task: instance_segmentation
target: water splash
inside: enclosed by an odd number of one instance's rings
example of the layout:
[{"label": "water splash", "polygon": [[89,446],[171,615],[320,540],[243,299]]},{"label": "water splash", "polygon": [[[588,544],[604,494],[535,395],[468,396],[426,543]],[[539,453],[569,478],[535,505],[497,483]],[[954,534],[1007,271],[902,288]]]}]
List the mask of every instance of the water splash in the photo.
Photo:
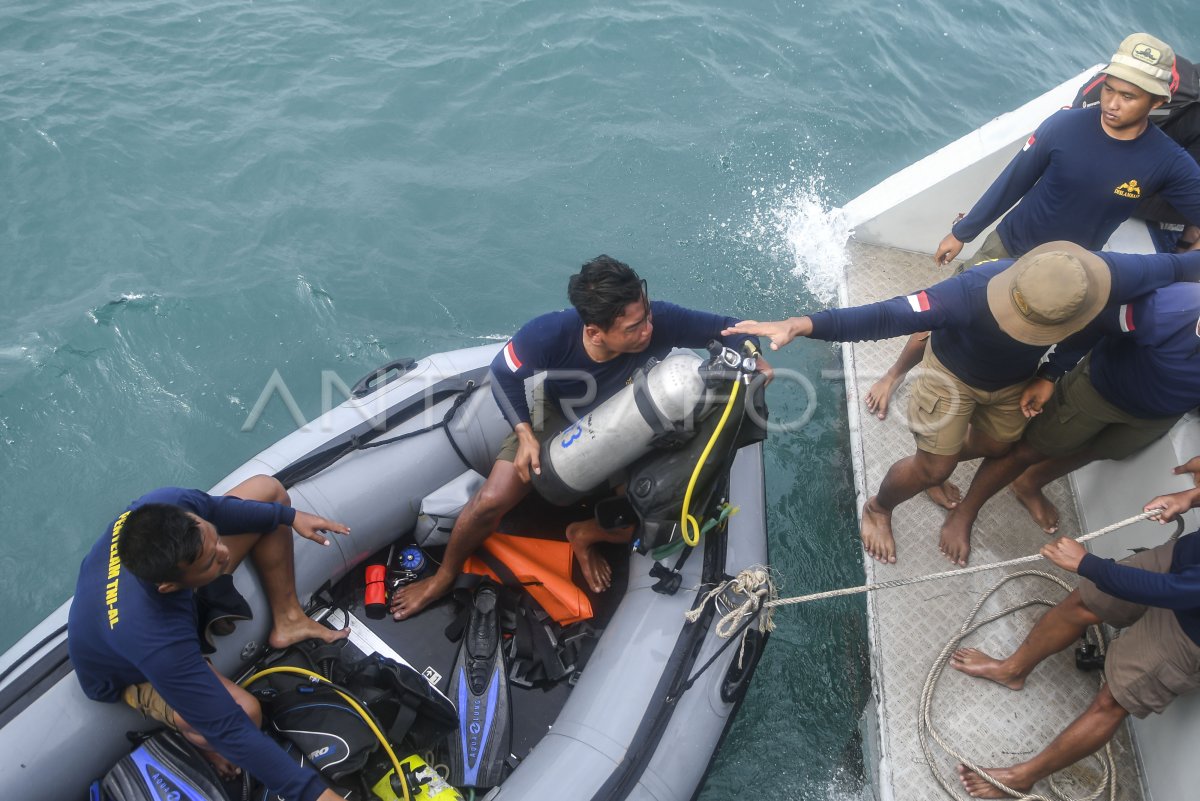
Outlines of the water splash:
[{"label": "water splash", "polygon": [[749,189],[751,208],[748,220],[736,233],[742,240],[787,267],[790,273],[801,281],[809,294],[819,302],[829,305],[836,300],[838,289],[848,258],[845,246],[850,232],[840,209],[833,209],[827,200],[824,179],[822,175],[808,175],[772,185],[760,185]]},{"label": "water splash", "polygon": [[828,304],[835,302],[848,260],[846,245],[850,233],[841,209],[831,209],[823,194],[823,180],[818,178],[810,178],[806,186],[801,187],[783,202],[774,212],[792,262],[792,273],[802,281],[810,293],[821,302]]}]

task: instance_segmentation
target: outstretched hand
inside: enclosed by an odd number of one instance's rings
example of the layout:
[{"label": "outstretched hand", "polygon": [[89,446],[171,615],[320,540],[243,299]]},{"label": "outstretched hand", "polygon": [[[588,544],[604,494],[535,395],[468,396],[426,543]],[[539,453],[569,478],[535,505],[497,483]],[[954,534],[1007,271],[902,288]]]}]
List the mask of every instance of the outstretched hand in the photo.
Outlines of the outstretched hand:
[{"label": "outstretched hand", "polygon": [[344,524],[302,511],[297,510],[292,527],[300,536],[326,546],[330,544],[329,540],[320,532],[332,532],[344,535],[349,534],[350,528]]},{"label": "outstretched hand", "polygon": [[745,320],[721,331],[722,336],[727,336],[735,334],[748,334],[761,337],[766,336],[770,341],[770,348],[775,351],[784,346],[798,336],[808,336],[812,331],[811,319],[807,317],[800,317],[779,321],[761,322],[750,320]]},{"label": "outstretched hand", "polygon": [[1077,573],[1080,562],[1087,552],[1083,546],[1073,539],[1066,537],[1060,537],[1055,541],[1043,546],[1040,550],[1041,555],[1062,569]]}]

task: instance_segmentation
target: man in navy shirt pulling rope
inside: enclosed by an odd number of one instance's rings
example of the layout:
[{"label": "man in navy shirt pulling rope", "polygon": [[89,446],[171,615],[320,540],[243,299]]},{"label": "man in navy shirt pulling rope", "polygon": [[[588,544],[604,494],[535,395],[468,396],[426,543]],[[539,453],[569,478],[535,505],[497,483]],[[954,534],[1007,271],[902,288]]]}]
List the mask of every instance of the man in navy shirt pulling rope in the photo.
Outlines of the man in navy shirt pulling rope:
[{"label": "man in navy shirt pulling rope", "polygon": [[[572,308],[539,316],[523,326],[494,359],[491,370],[494,397],[514,430],[501,449],[485,483],[463,509],[451,533],[444,558],[435,575],[396,590],[390,606],[396,620],[410,617],[449,591],[467,559],[496,528],[502,517],[527,495],[531,487],[531,473],[540,473],[540,444],[618,392],[651,357],[662,359],[675,348],[702,348],[715,339],[740,352],[743,342],[757,340],[744,333],[721,334],[739,319],[689,309],[647,297],[646,284],[628,265],[603,254],[587,263],[569,280],[568,293]],[[631,530],[607,531],[592,522],[573,525],[566,534],[586,580],[594,592],[604,591],[611,581],[611,568],[593,549],[599,541],[627,541]],[[543,371],[547,377],[535,399],[542,415],[534,416],[526,399],[525,381]],[[769,375],[770,367],[760,357],[759,369]]]},{"label": "man in navy shirt pulling rope", "polygon": [[[1089,554],[1078,542],[1065,537],[1043,547],[1040,553],[1059,567],[1082,576],[1079,587],[1037,622],[1020,646],[1006,659],[996,659],[974,648],[961,648],[952,655],[950,665],[965,674],[994,681],[1013,690],[1021,690],[1028,675],[1045,659],[1077,642],[1088,626],[1104,623],[1127,629],[1110,644],[1105,660],[1106,679],[1089,707],[1041,752],[1025,762],[1006,768],[984,768],[986,775],[1014,790],[1027,793],[1036,782],[1092,754],[1108,743],[1128,714],[1142,719],[1150,713],[1160,713],[1178,696],[1200,687],[1200,532],[1195,532],[1116,562]],[[1200,487],[1152,499],[1144,509],[1164,509],[1158,517],[1163,523],[1200,504]],[[969,795],[980,798],[1010,797],[962,763],[957,767],[962,785]],[[1174,472],[1200,472],[1200,458],[1195,458]]]},{"label": "man in navy shirt pulling rope", "polygon": [[[1200,224],[1200,165],[1156,126],[1149,124],[1150,112],[1170,100],[1174,53],[1168,45],[1144,32],[1126,37],[1106,68],[1098,106],[1058,111],[1042,124],[969,212],[957,222],[935,250],[934,262],[948,265],[970,241],[1003,215],[1000,225],[986,239],[967,266],[995,259],[1018,257],[1048,241],[1066,240],[1092,251],[1101,250],[1117,227],[1134,213],[1142,198],[1158,192],[1191,222]],[[864,397],[868,410],[885,419],[890,398],[909,370],[920,361],[925,335],[919,333],[908,340],[899,358]],[[932,498],[951,509],[957,499],[957,489],[947,486],[944,495],[931,490]]]},{"label": "man in navy shirt pulling rope", "polygon": [[[1169,283],[1200,279],[1200,250],[1181,255],[1095,254],[1069,242],[1052,242],[1034,249],[1016,261],[1005,259],[986,263],[907,297],[768,323],[746,321],[725,331],[769,336],[774,350],[799,336],[832,341],[871,340],[929,330],[933,332],[925,348],[924,368],[910,395],[909,426],[916,440],[917,453],[893,463],[877,492],[863,504],[861,537],[866,551],[879,562],[896,562],[896,548],[891,526],[892,509],[922,491],[945,482],[960,460],[1003,456],[1021,436],[1027,421],[1020,407],[1022,394],[1048,347],[1084,329],[1101,312]],[[965,566],[970,552],[969,537],[950,538],[944,528],[938,546],[948,560]],[[1086,343],[1048,363],[1051,379],[1070,367],[1088,350]]]},{"label": "man in navy shirt pulling rope", "polygon": [[299,604],[295,588],[292,532],[323,545],[330,545],[322,531],[349,533],[346,525],[291,508],[287,493],[276,479],[262,474],[246,480],[222,497],[175,487],[157,489],[136,500],[110,526],[83,561],[68,621],[68,646],[75,673],[87,697],[111,703],[123,698],[130,706],[176,730],[204,752],[226,778],[242,767],[287,801],[341,801],[312,768],[300,766],[260,730],[261,712],[257,699],[211,667],[203,658],[197,624],[197,592],[231,573],[247,555],[251,557],[271,608],[272,622],[268,643],[278,649],[313,637],[328,642],[345,637],[349,631],[333,631],[308,618]]}]

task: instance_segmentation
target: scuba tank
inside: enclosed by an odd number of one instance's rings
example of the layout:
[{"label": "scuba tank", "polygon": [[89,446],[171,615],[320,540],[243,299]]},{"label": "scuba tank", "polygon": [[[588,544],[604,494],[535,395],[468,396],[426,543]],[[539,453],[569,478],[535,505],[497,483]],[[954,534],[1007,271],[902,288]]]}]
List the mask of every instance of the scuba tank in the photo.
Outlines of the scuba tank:
[{"label": "scuba tank", "polygon": [[533,476],[534,487],[544,498],[560,506],[574,503],[598,488],[613,474],[637,460],[661,443],[686,441],[695,435],[695,422],[710,410],[714,402],[712,389],[728,381],[742,368],[743,358],[734,351],[714,341],[709,347],[711,357],[705,361],[692,352],[673,353],[661,361],[652,361],[634,374],[631,383],[558,434],[544,442],[541,449],[541,473]]}]

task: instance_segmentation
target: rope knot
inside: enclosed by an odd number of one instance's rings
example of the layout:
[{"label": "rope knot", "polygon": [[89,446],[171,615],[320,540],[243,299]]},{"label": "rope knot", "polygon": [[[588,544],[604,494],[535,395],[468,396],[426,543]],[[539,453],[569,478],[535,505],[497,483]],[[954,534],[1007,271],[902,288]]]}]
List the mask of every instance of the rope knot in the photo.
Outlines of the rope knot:
[{"label": "rope knot", "polygon": [[733,578],[720,583],[706,594],[695,608],[684,614],[685,618],[692,623],[697,621],[708,603],[712,601],[719,611],[723,608],[727,610],[722,614],[715,628],[717,635],[725,640],[733,635],[747,616],[758,615],[758,630],[765,634],[774,630],[773,609],[769,602],[777,599],[778,594],[768,568],[761,565],[753,565],[742,570]]}]

